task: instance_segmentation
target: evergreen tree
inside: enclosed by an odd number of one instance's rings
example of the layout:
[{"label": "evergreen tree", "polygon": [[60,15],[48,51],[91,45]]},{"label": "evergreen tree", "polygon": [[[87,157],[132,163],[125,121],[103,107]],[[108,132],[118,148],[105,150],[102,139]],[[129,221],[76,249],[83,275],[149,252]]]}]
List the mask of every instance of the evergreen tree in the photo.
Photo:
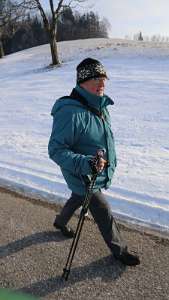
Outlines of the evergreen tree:
[{"label": "evergreen tree", "polygon": [[138,36],[138,41],[143,41],[143,39],[142,32],[140,32]]},{"label": "evergreen tree", "polygon": [[[98,15],[91,11],[87,13],[80,15],[80,13],[72,10],[71,7],[65,7],[57,22],[57,29],[58,41],[80,39],[102,37],[107,37],[108,35],[107,30],[109,25],[106,19],[100,21]],[[44,44],[49,43],[49,37],[44,29],[44,25],[38,15],[32,15],[28,14],[25,18],[17,23],[17,26],[12,24],[13,23],[8,24],[8,31],[12,32],[13,26],[16,28],[12,34],[4,36],[3,42],[5,51],[6,55],[7,54],[18,51],[35,46]],[[50,22],[52,16],[48,16],[49,22]]]}]

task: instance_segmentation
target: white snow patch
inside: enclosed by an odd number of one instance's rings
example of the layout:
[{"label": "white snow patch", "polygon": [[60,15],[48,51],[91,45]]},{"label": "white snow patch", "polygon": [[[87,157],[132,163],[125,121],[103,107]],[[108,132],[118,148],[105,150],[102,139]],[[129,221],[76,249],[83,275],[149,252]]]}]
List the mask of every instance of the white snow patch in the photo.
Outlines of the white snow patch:
[{"label": "white snow patch", "polygon": [[0,60],[0,168],[0,185],[34,196],[42,197],[49,201],[64,201],[70,194],[58,166],[48,159],[47,147],[52,125],[52,120],[50,113],[52,106],[57,98],[64,95],[68,95],[75,84],[76,78],[75,69],[78,63],[85,57],[93,57],[102,61],[106,68],[110,79],[107,83],[106,93],[115,100],[115,105],[110,110],[113,131],[115,136],[118,164],[110,189],[104,192],[115,214],[132,222],[142,224],[162,230],[169,231],[169,141],[168,137],[169,127],[169,44],[161,44],[108,39],[90,39],[58,43],[62,63],[60,67],[52,68],[48,67],[51,62],[49,45],[40,46],[10,55]]}]

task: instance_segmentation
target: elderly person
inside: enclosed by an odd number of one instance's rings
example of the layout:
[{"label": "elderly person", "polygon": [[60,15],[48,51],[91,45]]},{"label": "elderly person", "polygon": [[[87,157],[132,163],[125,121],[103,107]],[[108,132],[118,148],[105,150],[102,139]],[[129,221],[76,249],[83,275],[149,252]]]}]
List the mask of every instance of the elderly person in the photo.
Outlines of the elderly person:
[{"label": "elderly person", "polygon": [[68,186],[72,193],[63,208],[60,214],[56,216],[54,223],[55,228],[60,230],[65,237],[72,238],[75,232],[67,224],[74,213],[83,203],[86,190],[86,186],[83,177],[92,175],[92,161],[94,160],[97,150],[104,149],[105,153],[105,157],[100,159],[98,165],[96,166],[98,174],[90,200],[89,209],[104,239],[112,254],[114,259],[121,261],[125,265],[135,266],[140,263],[139,257],[128,252],[126,243],[123,240],[118,229],[110,208],[101,189],[106,189],[110,186],[112,178],[116,165],[116,157],[113,134],[111,128],[108,106],[113,105],[113,101],[104,92],[107,75],[103,66],[98,60],[91,58],[85,58],[77,67],[77,84],[69,96],[63,97],[57,100],[52,109],[53,122],[53,126],[48,148],[50,157],[54,162],[60,166],[64,178]]}]

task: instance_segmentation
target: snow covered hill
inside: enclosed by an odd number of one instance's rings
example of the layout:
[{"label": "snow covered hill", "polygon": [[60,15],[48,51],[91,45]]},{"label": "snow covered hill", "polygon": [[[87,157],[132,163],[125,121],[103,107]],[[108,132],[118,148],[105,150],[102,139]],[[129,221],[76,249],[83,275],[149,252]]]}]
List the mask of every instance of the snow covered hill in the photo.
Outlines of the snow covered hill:
[{"label": "snow covered hill", "polygon": [[169,127],[169,44],[160,44],[108,39],[89,39],[59,43],[59,51],[62,62],[61,66],[53,69],[48,67],[51,61],[49,45],[32,48],[7,56],[0,61],[0,185],[8,187],[36,197],[40,196],[50,201],[64,201],[70,194],[59,169],[48,157],[47,146],[52,124],[50,113],[53,104],[58,97],[69,94],[76,81],[76,66],[84,57],[91,57],[101,60],[107,70],[110,79],[107,83],[106,93],[114,99],[115,104],[110,110],[113,130],[115,135],[118,160],[118,166],[110,189],[105,192],[110,202],[112,209],[116,215],[134,222],[144,224],[169,231],[169,141],[168,137]]}]

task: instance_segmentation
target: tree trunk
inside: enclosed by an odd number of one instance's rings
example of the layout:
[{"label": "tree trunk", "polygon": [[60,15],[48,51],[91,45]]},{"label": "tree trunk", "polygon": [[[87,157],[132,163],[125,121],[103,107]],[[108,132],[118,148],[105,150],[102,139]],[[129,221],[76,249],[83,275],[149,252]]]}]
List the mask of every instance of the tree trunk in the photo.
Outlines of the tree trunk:
[{"label": "tree trunk", "polygon": [[1,59],[4,55],[4,52],[3,45],[2,41],[0,39],[0,57]]},{"label": "tree trunk", "polygon": [[49,36],[50,38],[50,44],[52,59],[52,65],[59,65],[60,63],[58,55],[57,43],[56,38],[56,30],[51,29],[50,32]]}]

